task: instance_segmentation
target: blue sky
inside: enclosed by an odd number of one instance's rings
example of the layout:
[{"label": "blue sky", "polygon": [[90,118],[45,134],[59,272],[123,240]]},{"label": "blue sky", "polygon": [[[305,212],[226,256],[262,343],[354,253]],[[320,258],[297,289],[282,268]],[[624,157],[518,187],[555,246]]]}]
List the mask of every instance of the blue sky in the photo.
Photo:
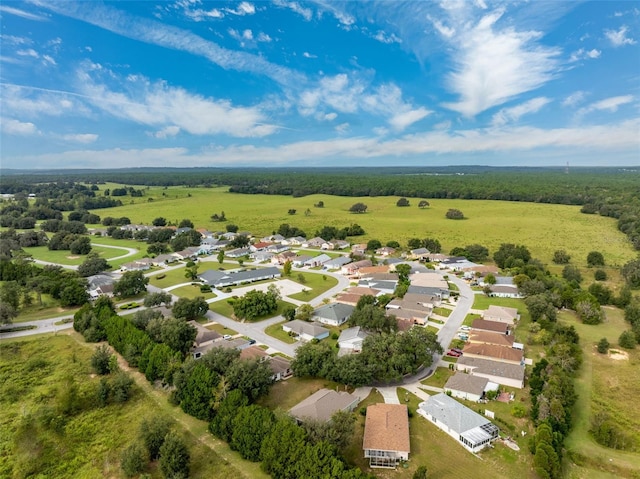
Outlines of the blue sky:
[{"label": "blue sky", "polygon": [[0,90],[1,166],[5,168],[109,168],[143,166],[432,166],[461,164],[550,166],[579,165],[640,165],[640,2],[596,2],[540,1],[490,2],[485,0],[348,2],[275,0],[268,2],[146,1],[82,2],[34,0],[29,2],[3,1],[0,5]]}]

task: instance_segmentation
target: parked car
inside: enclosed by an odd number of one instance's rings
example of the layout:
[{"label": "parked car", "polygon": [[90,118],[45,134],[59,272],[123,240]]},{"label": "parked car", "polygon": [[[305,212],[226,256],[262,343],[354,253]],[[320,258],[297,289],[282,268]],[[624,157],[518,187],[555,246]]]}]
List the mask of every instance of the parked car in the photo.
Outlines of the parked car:
[{"label": "parked car", "polygon": [[460,330],[467,331],[468,331],[472,328],[469,326],[462,326],[461,325]]},{"label": "parked car", "polygon": [[228,340],[232,339],[232,336],[227,334],[226,333],[223,337],[224,340]]},{"label": "parked car", "polygon": [[461,355],[462,354],[458,352],[453,350],[449,350],[446,354],[447,356],[456,357],[460,357]]},{"label": "parked car", "polygon": [[451,351],[453,351],[458,353],[462,355],[463,353],[463,351],[461,349],[457,348],[451,348]]},{"label": "parked car", "polygon": [[250,346],[251,345],[252,345],[256,343],[256,340],[254,339],[249,338],[248,341]]}]

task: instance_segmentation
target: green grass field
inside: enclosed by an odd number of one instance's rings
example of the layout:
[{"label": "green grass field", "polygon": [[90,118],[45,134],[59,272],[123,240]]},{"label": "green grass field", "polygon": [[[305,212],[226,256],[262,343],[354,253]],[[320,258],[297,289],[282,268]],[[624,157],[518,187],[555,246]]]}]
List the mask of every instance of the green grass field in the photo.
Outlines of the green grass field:
[{"label": "green grass field", "polygon": [[[64,385],[70,380],[74,380],[80,395],[90,395],[100,380],[91,373],[90,358],[94,346],[77,342],[71,335],[48,336],[46,341],[36,338],[0,343],[0,389],[4,392],[0,397],[0,452],[0,477],[32,477],[92,479],[98,477],[125,478],[119,467],[120,453],[135,439],[141,420],[154,414],[166,414],[177,420],[175,427],[187,442],[192,460],[190,478],[211,478],[211,471],[216,471],[215,478],[266,478],[257,465],[242,460],[225,446],[206,433],[206,423],[193,419],[168,404],[165,392],[152,393],[150,384],[134,388],[134,396],[126,403],[85,410],[72,415],[66,422],[63,433],[59,434],[46,427],[39,418],[45,417],[49,407],[53,410],[64,401]],[[163,476],[155,463],[148,471],[152,479],[159,479]]]},{"label": "green grass field", "polygon": [[[287,278],[304,286],[307,291],[294,294],[290,296],[293,299],[301,301],[309,301],[335,286],[338,282],[337,278],[319,273],[292,272],[291,276]],[[304,278],[304,281],[301,281],[300,277]]]},{"label": "green grass field", "polygon": [[182,297],[190,299],[194,299],[197,297],[202,297],[206,300],[217,297],[214,292],[204,293],[200,291],[200,284],[197,285],[190,285],[184,286],[171,290],[171,294]]},{"label": "green grass field", "polygon": [[272,386],[268,396],[259,399],[258,404],[271,409],[279,409],[286,411],[321,388],[336,389],[338,384],[324,379],[292,377],[286,380],[278,382]]},{"label": "green grass field", "polygon": [[[479,200],[457,200],[431,199],[431,208],[421,209],[416,207],[400,208],[396,206],[397,197],[368,197],[364,198],[315,195],[299,198],[274,195],[244,195],[228,193],[226,187],[212,188],[195,188],[176,187],[167,189],[151,188],[146,193],[155,199],[149,203],[148,197],[131,199],[135,202],[121,207],[100,210],[101,216],[126,216],[136,223],[150,223],[155,217],[162,216],[177,223],[184,218],[190,218],[196,226],[212,229],[224,229],[224,224],[209,221],[212,214],[224,210],[229,223],[233,223],[259,237],[270,233],[284,222],[304,230],[309,236],[324,225],[343,227],[353,223],[361,225],[368,232],[366,236],[356,238],[359,243],[375,238],[383,242],[397,240],[404,246],[409,238],[435,237],[441,241],[444,250],[479,242],[493,251],[504,241],[527,245],[534,256],[550,264],[554,250],[565,249],[573,256],[575,264],[586,266],[586,255],[593,250],[601,251],[609,265],[621,265],[635,255],[625,236],[616,229],[615,219],[581,214],[578,206]],[[444,215],[449,208],[459,208],[468,219],[460,221],[447,220]],[[368,207],[366,214],[352,214],[347,211],[355,202],[364,202]],[[310,216],[287,214],[291,208],[301,211],[311,208]],[[324,200],[325,208],[314,208],[313,204]],[[210,209],[201,208],[203,204],[216,205]]]},{"label": "green grass field", "polygon": [[[640,350],[627,351],[628,359],[616,359],[597,353],[595,346],[602,336],[608,338],[614,350],[625,351],[617,347],[617,339],[621,332],[628,329],[628,324],[624,322],[622,311],[608,306],[605,310],[607,319],[605,323],[593,326],[581,324],[572,313],[562,312],[559,316],[559,322],[573,325],[579,333],[583,350],[583,363],[575,384],[578,399],[574,411],[574,427],[566,441],[566,447],[586,469],[577,467],[574,477],[599,477],[593,471],[612,474],[618,477],[633,478],[640,477],[640,453],[616,450],[598,445],[589,433],[591,417],[599,411],[606,411],[611,415],[615,423],[628,433],[633,434],[638,442],[640,423],[638,416],[637,398],[640,394],[640,382],[638,378],[638,366],[640,362]],[[585,471],[592,475],[588,476],[578,475]]]},{"label": "green grass field", "polygon": [[282,329],[282,325],[288,321],[283,321],[278,323],[271,325],[265,328],[265,333],[269,335],[286,343],[291,344],[295,343],[297,341],[293,337],[289,336],[289,334]]}]

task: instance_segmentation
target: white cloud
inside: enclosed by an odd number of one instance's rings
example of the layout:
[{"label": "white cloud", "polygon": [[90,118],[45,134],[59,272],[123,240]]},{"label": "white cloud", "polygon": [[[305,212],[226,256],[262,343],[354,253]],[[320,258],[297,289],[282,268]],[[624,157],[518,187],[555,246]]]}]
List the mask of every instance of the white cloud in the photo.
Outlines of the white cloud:
[{"label": "white cloud", "polygon": [[617,111],[620,106],[630,103],[634,101],[634,96],[630,95],[625,95],[623,96],[619,96],[607,98],[590,104],[587,106],[578,110],[577,115],[583,115],[595,111],[607,111],[612,113]]},{"label": "white cloud", "polygon": [[34,118],[44,116],[62,116],[71,113],[84,115],[88,113],[87,108],[77,99],[77,95],[59,91],[27,87],[23,87],[16,85],[0,84],[0,96],[2,99],[4,112],[9,112],[14,116]]},{"label": "white cloud", "polygon": [[303,54],[304,57],[306,58],[313,59],[318,58],[318,56],[305,51]]},{"label": "white cloud", "polygon": [[123,91],[113,91],[103,82],[94,77],[102,75],[110,80],[116,75],[97,65],[85,63],[77,73],[78,87],[94,106],[114,116],[145,125],[165,125],[176,126],[189,133],[196,135],[224,134],[239,137],[266,136],[276,131],[276,126],[264,123],[265,117],[257,107],[235,107],[229,101],[207,98],[192,94],[182,88],[172,87],[162,81],[154,83],[141,76],[129,76],[125,82],[120,81]]},{"label": "white cloud", "polygon": [[323,116],[323,119],[328,121],[332,121],[336,119],[338,115],[334,112],[330,112],[332,113],[328,113]]},{"label": "white cloud", "polygon": [[95,142],[98,138],[98,134],[67,134],[62,136],[63,140],[80,143],[87,144]]},{"label": "white cloud", "polygon": [[268,43],[272,41],[272,38],[267,34],[263,32],[261,32],[258,34],[257,41],[259,42]]},{"label": "white cloud", "polygon": [[344,134],[348,132],[350,128],[350,127],[349,123],[345,122],[334,127],[335,131],[339,134]]},{"label": "white cloud", "polygon": [[626,45],[632,45],[637,43],[635,39],[627,36],[628,30],[628,26],[624,25],[617,30],[605,30],[604,32],[606,37],[611,43],[614,47],[618,47]]},{"label": "white cloud", "polygon": [[25,19],[37,21],[46,21],[49,19],[40,15],[30,13],[23,10],[5,5],[0,5],[0,12],[6,13],[21,17]]},{"label": "white cloud", "polygon": [[584,59],[598,59],[601,55],[601,51],[596,49],[586,50],[582,48],[572,53],[570,57],[569,62],[575,62]]},{"label": "white cloud", "polygon": [[455,28],[451,28],[444,25],[440,20],[432,18],[431,16],[427,16],[427,18],[433,25],[436,30],[445,38],[450,39],[456,32]]},{"label": "white cloud", "polygon": [[261,56],[239,51],[226,49],[187,30],[164,24],[154,20],[134,16],[118,9],[95,2],[52,2],[46,3],[42,2],[41,6],[62,15],[70,17],[104,29],[117,34],[143,42],[185,52],[198,56],[203,57],[222,68],[242,71],[265,76],[280,84],[291,86],[298,86],[306,82],[306,76],[289,68],[271,63]]},{"label": "white cloud", "polygon": [[543,107],[552,101],[545,97],[537,97],[516,106],[502,109],[495,114],[492,119],[492,124],[495,126],[501,126],[509,123],[516,122],[523,116],[529,114],[538,112]]},{"label": "white cloud", "polygon": [[10,135],[27,136],[32,136],[38,134],[39,132],[35,124],[30,122],[23,122],[13,119],[3,118],[0,124],[2,132]]},{"label": "white cloud", "polygon": [[247,40],[253,40],[253,34],[251,30],[249,29],[245,29],[242,34],[242,37]]},{"label": "white cloud", "polygon": [[255,14],[256,10],[254,5],[248,2],[243,1],[239,4],[237,9],[224,8],[224,11],[231,14],[241,16],[247,15],[251,15]]},{"label": "white cloud", "polygon": [[563,100],[562,105],[566,107],[573,107],[583,102],[587,95],[587,93],[583,91],[576,91],[567,97]]},{"label": "white cloud", "polygon": [[25,37],[20,37],[11,35],[1,34],[0,38],[3,44],[8,45],[8,44],[15,45],[28,45],[34,42],[30,39]]},{"label": "white cloud", "polygon": [[275,0],[274,4],[279,7],[287,8],[300,15],[307,21],[311,21],[313,14],[312,9],[303,7],[297,2],[287,2],[283,0]]},{"label": "white cloud", "polygon": [[536,44],[541,34],[535,31],[518,31],[512,27],[500,28],[495,25],[503,14],[502,10],[486,15],[474,25],[466,23],[461,24],[465,29],[451,39],[451,46],[457,50],[454,60],[456,71],[449,76],[449,83],[453,91],[461,96],[459,102],[443,104],[448,108],[471,117],[494,106],[504,103],[522,93],[536,89],[552,79],[558,63],[556,58],[561,50]]},{"label": "white cloud", "polygon": [[380,30],[373,36],[373,38],[382,43],[388,44],[397,43],[402,43],[402,40],[393,33],[387,35],[384,31]]},{"label": "white cloud", "polygon": [[23,50],[19,50],[15,53],[20,56],[27,56],[35,58],[39,58],[39,54],[33,49],[27,49]]},{"label": "white cloud", "polygon": [[153,134],[154,137],[160,139],[164,139],[175,136],[180,132],[180,128],[176,126],[168,126],[158,131]]},{"label": "white cloud", "polygon": [[421,120],[432,112],[422,107],[416,109],[406,111],[395,115],[389,120],[389,124],[397,131],[401,131],[416,122]]}]

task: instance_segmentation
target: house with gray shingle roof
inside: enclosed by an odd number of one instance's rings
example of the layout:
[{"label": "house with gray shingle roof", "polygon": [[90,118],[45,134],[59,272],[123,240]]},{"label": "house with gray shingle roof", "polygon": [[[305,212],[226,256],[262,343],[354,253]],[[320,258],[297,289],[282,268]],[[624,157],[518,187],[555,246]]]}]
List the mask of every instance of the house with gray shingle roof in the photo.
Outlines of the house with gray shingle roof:
[{"label": "house with gray shingle roof", "polygon": [[299,320],[293,320],[286,323],[284,323],[282,327],[285,332],[290,333],[297,337],[301,340],[307,342],[314,339],[321,340],[327,338],[330,332],[329,330],[315,324]]},{"label": "house with gray shingle roof", "polygon": [[340,353],[344,354],[361,352],[364,341],[368,335],[360,326],[356,326],[343,330],[341,333],[338,340],[338,344],[340,349]]},{"label": "house with gray shingle roof", "polygon": [[314,311],[312,316],[312,320],[325,324],[333,326],[339,326],[347,321],[355,309],[353,306],[341,303],[331,303],[322,306]]},{"label": "house with gray shingle roof", "polygon": [[323,264],[323,269],[328,270],[340,269],[343,266],[352,262],[351,258],[344,256],[339,257],[335,258],[328,261]]},{"label": "house with gray shingle roof", "polygon": [[476,402],[480,401],[483,397],[486,391],[498,389],[498,384],[490,382],[487,378],[463,373],[458,371],[454,376],[450,377],[444,387],[444,392],[454,397]]},{"label": "house with gray shingle roof", "polygon": [[281,271],[275,267],[265,268],[248,270],[233,272],[209,270],[199,275],[200,279],[209,285],[216,288],[237,285],[281,277]]},{"label": "house with gray shingle roof", "polygon": [[420,403],[417,412],[453,438],[468,450],[474,453],[486,447],[498,437],[499,428],[487,419],[468,408],[444,393],[441,393],[430,397],[427,401]]},{"label": "house with gray shingle roof", "polygon": [[305,420],[328,421],[335,412],[340,411],[353,411],[359,402],[359,397],[353,395],[343,391],[338,392],[333,390],[324,389],[319,390],[290,409],[289,413],[300,422],[304,422]]}]

